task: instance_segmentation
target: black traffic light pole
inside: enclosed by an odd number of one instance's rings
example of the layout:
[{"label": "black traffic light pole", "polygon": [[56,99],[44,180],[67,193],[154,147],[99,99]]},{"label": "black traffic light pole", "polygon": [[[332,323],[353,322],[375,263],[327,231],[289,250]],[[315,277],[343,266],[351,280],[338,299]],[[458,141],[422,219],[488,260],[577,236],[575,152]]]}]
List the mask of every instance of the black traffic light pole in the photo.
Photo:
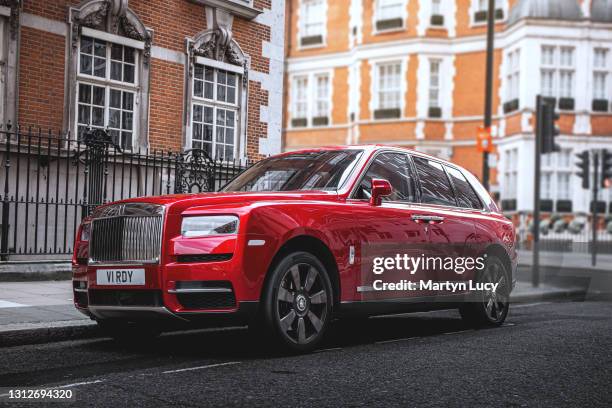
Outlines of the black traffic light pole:
[{"label": "black traffic light pole", "polygon": [[597,258],[597,215],[598,205],[599,182],[598,178],[599,172],[599,155],[596,151],[593,154],[594,169],[593,184],[592,217],[592,245],[591,249],[592,259],[592,266],[596,266]]},{"label": "black traffic light pole", "polygon": [[534,192],[533,229],[533,240],[532,285],[538,288],[540,279],[539,262],[539,249],[540,227],[540,197],[541,163],[543,127],[544,125],[543,120],[542,97],[538,94],[536,102],[536,123],[535,146],[534,187]]},{"label": "black traffic light pole", "polygon": [[[489,132],[492,125],[492,108],[493,86],[493,74],[494,52],[494,36],[495,26],[494,21],[495,0],[488,0],[487,37],[486,71],[485,100],[485,109],[484,126]],[[486,150],[483,154],[483,177],[482,179],[485,189],[489,190],[490,186],[489,158],[489,154]]]}]

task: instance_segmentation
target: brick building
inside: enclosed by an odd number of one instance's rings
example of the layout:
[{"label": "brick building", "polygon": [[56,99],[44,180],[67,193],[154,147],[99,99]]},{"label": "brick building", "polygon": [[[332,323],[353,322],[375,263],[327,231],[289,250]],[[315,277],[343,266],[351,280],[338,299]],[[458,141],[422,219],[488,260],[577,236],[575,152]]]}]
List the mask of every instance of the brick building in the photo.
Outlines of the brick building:
[{"label": "brick building", "polygon": [[254,160],[281,150],[281,131],[284,35],[284,3],[279,0],[0,0],[0,64],[2,70],[0,122],[39,127],[75,136],[90,128],[107,128],[115,142],[127,150],[142,148],[181,150],[193,147],[204,148],[214,157],[227,159],[248,158]]},{"label": "brick building", "polygon": [[[483,158],[475,149],[476,129],[483,123],[487,0],[290,0],[287,6],[289,26],[287,53],[286,91],[287,99],[284,126],[285,149],[334,144],[378,143],[407,146],[452,160],[481,176]],[[492,190],[498,192],[506,211],[531,211],[533,204],[533,133],[535,100],[538,93],[554,99],[561,114],[561,153],[546,156],[543,165],[542,196],[550,212],[588,212],[589,198],[579,187],[580,181],[574,174],[574,154],[587,149],[612,148],[612,0],[496,0],[496,28],[494,87],[494,138],[498,160],[494,164]],[[606,202],[606,211],[611,212],[612,188],[603,192],[601,199]]]}]

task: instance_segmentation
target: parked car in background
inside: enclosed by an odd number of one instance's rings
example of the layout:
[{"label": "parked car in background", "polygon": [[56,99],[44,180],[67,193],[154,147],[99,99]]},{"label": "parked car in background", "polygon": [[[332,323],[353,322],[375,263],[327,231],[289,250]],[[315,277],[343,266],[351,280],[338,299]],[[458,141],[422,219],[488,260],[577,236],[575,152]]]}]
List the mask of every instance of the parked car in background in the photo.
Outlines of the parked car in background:
[{"label": "parked car in background", "polygon": [[[334,317],[364,316],[456,307],[470,324],[498,326],[506,319],[517,263],[514,228],[474,176],[456,165],[412,150],[381,146],[352,146],[323,148],[287,153],[262,160],[241,174],[217,193],[174,195],[131,199],[98,207],[79,227],[73,260],[75,306],[116,337],[155,334],[177,324],[193,327],[214,322],[247,323],[289,349],[306,352],[318,346]],[[412,275],[413,279],[454,280],[498,283],[496,291],[449,293],[442,291],[373,291],[372,259],[386,251],[404,251],[430,256],[486,258],[484,270],[461,273],[421,270]]]}]

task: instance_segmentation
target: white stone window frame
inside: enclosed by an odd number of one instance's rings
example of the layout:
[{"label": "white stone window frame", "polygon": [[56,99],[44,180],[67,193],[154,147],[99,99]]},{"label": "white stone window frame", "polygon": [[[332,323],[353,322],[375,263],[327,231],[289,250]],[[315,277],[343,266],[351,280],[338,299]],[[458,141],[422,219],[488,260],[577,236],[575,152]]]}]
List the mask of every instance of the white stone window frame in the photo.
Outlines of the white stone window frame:
[{"label": "white stone window frame", "polygon": [[399,100],[400,118],[394,118],[389,120],[397,120],[403,118],[405,110],[406,104],[407,81],[405,80],[408,63],[407,58],[388,58],[386,59],[378,59],[370,61],[371,94],[370,103],[370,110],[372,119],[379,121],[387,119],[374,119],[374,113],[376,110],[383,109],[380,104],[380,91],[379,87],[380,79],[380,71],[379,66],[386,65],[400,64],[400,75]]},{"label": "white stone window frame", "polygon": [[[542,44],[540,48],[540,90],[543,96],[555,98],[576,98],[576,80],[577,76],[576,61],[577,49],[574,45]],[[543,73],[547,72],[552,74],[552,88],[549,94],[544,92]],[[571,74],[571,86],[567,94],[562,88],[562,75]],[[563,50],[571,50],[571,64],[564,64],[562,56]],[[552,61],[544,60],[544,49],[553,50]]]},{"label": "white stone window frame", "polygon": [[[429,121],[446,121],[452,116],[453,108],[453,93],[456,74],[455,59],[453,55],[434,53],[429,54],[424,53],[418,55],[417,82],[417,119]],[[440,110],[441,116],[433,118],[429,117],[429,90],[430,78],[429,59],[436,59],[440,60]]]},{"label": "white stone window frame", "polygon": [[127,1],[119,0],[83,0],[78,6],[70,7],[68,16],[69,32],[69,42],[71,46],[68,51],[67,66],[67,79],[65,87],[65,94],[64,132],[71,135],[72,140],[76,140],[78,136],[77,126],[78,118],[78,81],[83,78],[80,74],[80,40],[82,36],[90,37],[137,49],[137,63],[135,70],[135,76],[139,83],[134,100],[134,104],[132,144],[134,150],[147,149],[149,145],[148,133],[149,127],[149,108],[150,66],[151,50],[153,39],[153,31],[145,26],[140,19],[129,7]]},{"label": "white stone window frame", "polygon": [[[193,84],[196,79],[194,74],[191,79],[192,83],[190,96],[191,104],[191,115],[187,137],[187,149],[193,149],[195,125],[195,117],[194,113],[197,106],[202,106],[203,113],[206,107],[213,108],[212,126],[211,151],[210,156],[214,159],[229,161],[234,160],[240,157],[241,137],[240,133],[241,123],[241,102],[243,99],[243,90],[241,85],[243,80],[243,72],[241,67],[221,63],[201,57],[196,57],[195,65],[197,65],[214,70],[213,91],[213,99],[206,98],[203,89],[203,97],[196,96]],[[220,158],[217,152],[217,130],[219,126],[226,128],[226,126],[222,126],[217,123],[217,115],[219,110],[223,110],[226,116],[228,111],[234,112],[232,157],[228,158],[225,153]],[[224,71],[236,75],[235,82],[235,103],[218,100],[218,79],[219,71]],[[224,139],[223,146],[227,146],[226,139]],[[202,145],[207,144],[203,140]],[[201,122],[204,128],[204,121]]]},{"label": "white stone window frame", "polygon": [[[296,73],[290,74],[289,81],[290,86],[289,101],[290,113],[289,128],[294,129],[315,128],[324,127],[332,124],[333,78],[333,69],[308,72]],[[327,103],[327,109],[326,116],[328,119],[328,125],[316,125],[314,122],[317,101],[319,100],[317,93],[317,79],[321,77],[327,77],[328,82],[326,99]],[[296,91],[297,93],[296,82],[301,79],[306,79],[306,117],[295,116],[294,109],[296,106]],[[296,119],[306,119],[306,126],[294,126],[292,122]]]},{"label": "white stone window frame", "polygon": [[[572,200],[573,171],[573,152],[572,148],[566,147],[562,147],[561,151],[542,156],[542,198],[553,200],[553,202],[560,200]],[[569,183],[567,189],[567,194],[561,195],[560,181],[561,176],[568,177]],[[548,186],[550,190],[549,194],[545,194],[544,183],[545,178],[548,178],[550,184]]]},{"label": "white stone window frame", "polygon": [[381,34],[391,33],[396,32],[400,32],[406,30],[409,15],[408,10],[408,2],[411,0],[397,0],[398,3],[401,3],[401,10],[400,17],[402,21],[402,25],[400,27],[396,27],[392,28],[379,30],[377,27],[377,22],[386,20],[380,16],[380,4],[381,0],[373,0],[372,25],[372,31],[374,35]]},{"label": "white stone window frame", "polygon": [[[433,57],[428,59],[429,66],[428,97],[428,108],[441,108],[441,98],[442,82],[441,73],[443,62],[444,61],[440,58]],[[436,96],[435,101],[432,97],[432,92],[436,92]],[[434,75],[437,82],[434,85]],[[436,69],[434,73],[434,66]]]},{"label": "white stone window frame", "polygon": [[503,153],[503,161],[504,165],[503,172],[503,199],[518,199],[518,151],[519,151],[518,147],[506,149]]},{"label": "white stone window frame", "polygon": [[505,72],[504,78],[505,80],[504,102],[509,102],[514,100],[518,100],[520,106],[521,100],[520,96],[521,94],[521,65],[522,55],[521,48],[517,47],[506,52],[504,68]]},{"label": "white stone window frame", "polygon": [[[327,31],[328,17],[328,0],[299,0],[299,4],[297,16],[298,21],[297,28],[297,40],[298,50],[304,50],[322,48],[327,47],[327,39],[328,35]],[[323,14],[324,16],[322,24],[322,29],[320,34],[322,37],[321,43],[309,45],[302,45],[302,38],[306,36],[306,27],[307,22],[306,9],[308,1],[320,1],[323,5]]]},{"label": "white stone window frame", "polygon": [[[474,17],[476,12],[481,11],[485,11],[486,7],[481,9],[481,2],[484,1],[488,2],[488,0],[471,0],[470,5],[469,11],[469,15],[470,27],[481,27],[487,25],[487,21],[475,21]],[[499,9],[503,10],[503,19],[495,19],[495,24],[505,23],[508,19],[510,9],[508,0],[496,0],[496,5],[501,3],[501,7],[496,6],[496,10]]]},{"label": "white stone window frame", "polygon": [[[80,84],[90,85],[105,88],[104,126],[95,126],[90,123],[88,127],[102,129],[119,131],[121,138],[118,142],[119,147],[124,145],[122,137],[123,129],[109,128],[110,109],[110,96],[111,90],[121,91],[123,104],[123,92],[129,92],[133,95],[131,141],[131,146],[127,146],[128,151],[138,148],[137,139],[139,132],[139,118],[140,94],[141,90],[140,83],[141,70],[139,69],[142,57],[140,51],[144,50],[144,43],[142,42],[83,27],[79,42],[77,55],[78,55],[76,74],[76,113],[74,117],[73,134],[78,138],[79,119],[78,115],[80,102],[79,96]],[[105,68],[105,78],[81,73],[81,45],[83,37],[106,43]],[[111,71],[112,61],[111,57],[112,43],[124,47],[129,47],[135,50],[134,73],[134,83],[125,82],[111,79]],[[120,112],[128,111],[121,106]],[[123,119],[119,122],[121,128]],[[95,67],[95,62],[91,62]]]},{"label": "white stone window frame", "polygon": [[[607,99],[612,104],[612,98],[609,96],[612,95],[612,47],[600,46],[593,47],[592,53],[593,59],[593,71],[592,76],[593,82],[591,100],[598,99]],[[599,74],[604,77],[604,88],[600,91],[603,93],[599,96],[596,92],[595,81],[595,76]],[[604,60],[602,66],[597,66],[596,61],[596,55],[598,51],[603,51],[605,54]]]},{"label": "white stone window frame", "polygon": [[1,130],[6,128],[3,126],[10,124],[14,126],[18,124],[18,85],[19,79],[18,75],[19,67],[19,43],[21,24],[20,25],[21,0],[4,0],[4,5],[0,5],[0,29],[2,34],[0,36],[0,99],[0,120]]}]

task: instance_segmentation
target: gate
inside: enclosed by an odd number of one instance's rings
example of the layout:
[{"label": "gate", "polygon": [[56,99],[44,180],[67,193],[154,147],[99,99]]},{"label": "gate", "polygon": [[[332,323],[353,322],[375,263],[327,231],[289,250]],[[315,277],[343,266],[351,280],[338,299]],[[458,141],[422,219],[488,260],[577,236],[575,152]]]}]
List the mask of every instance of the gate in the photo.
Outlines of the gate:
[{"label": "gate", "polygon": [[8,126],[0,130],[0,165],[4,171],[0,175],[1,196],[0,260],[65,259],[71,254],[76,230],[82,218],[101,204],[133,197],[179,193],[216,191],[245,169],[248,163],[244,161],[213,159],[203,150],[193,149],[182,152],[151,150],[126,151],[117,146],[105,130],[97,129],[88,132],[78,141],[57,133],[44,133],[39,130],[14,128]]}]

